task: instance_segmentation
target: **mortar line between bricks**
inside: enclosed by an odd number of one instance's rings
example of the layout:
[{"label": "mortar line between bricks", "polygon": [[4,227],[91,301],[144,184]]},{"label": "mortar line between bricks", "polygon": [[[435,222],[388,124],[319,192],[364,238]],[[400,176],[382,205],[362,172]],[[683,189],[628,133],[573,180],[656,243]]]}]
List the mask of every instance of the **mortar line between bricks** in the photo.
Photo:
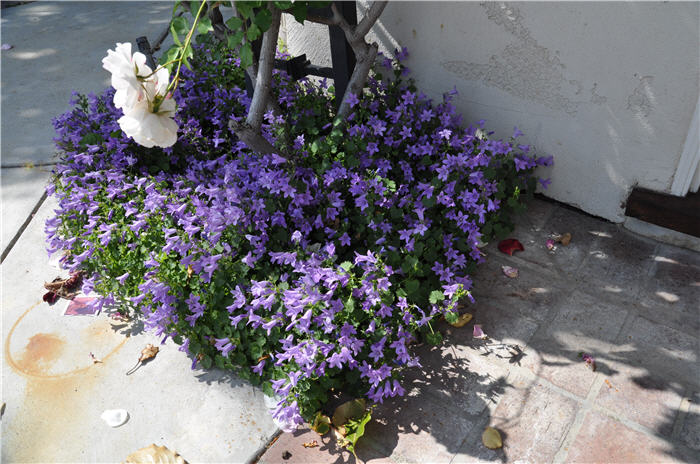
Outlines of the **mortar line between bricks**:
[{"label": "mortar line between bricks", "polygon": [[671,437],[675,439],[679,439],[685,420],[690,408],[690,399],[689,397],[692,391],[692,389],[686,387],[686,391],[685,391],[679,407],[679,412],[675,420],[672,432]]},{"label": "mortar line between bricks", "polygon": [[591,386],[585,399],[580,402],[580,407],[566,435],[562,441],[559,449],[553,458],[553,462],[558,463],[566,462],[570,450],[581,430],[586,417],[593,407],[594,402],[603,384],[604,380],[602,374],[596,372],[595,378]]}]

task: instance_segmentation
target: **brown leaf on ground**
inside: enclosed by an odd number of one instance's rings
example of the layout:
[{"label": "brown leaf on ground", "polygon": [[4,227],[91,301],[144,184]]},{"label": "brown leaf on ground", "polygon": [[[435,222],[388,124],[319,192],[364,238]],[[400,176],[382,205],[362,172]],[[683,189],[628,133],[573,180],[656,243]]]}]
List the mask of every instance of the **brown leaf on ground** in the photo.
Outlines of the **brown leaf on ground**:
[{"label": "brown leaf on ground", "polygon": [[558,241],[564,246],[568,246],[570,243],[572,238],[572,234],[567,232],[568,233],[566,233],[559,237]]},{"label": "brown leaf on ground", "polygon": [[312,441],[307,443],[303,443],[302,446],[305,448],[312,448],[317,447],[319,446],[317,441],[315,440]]},{"label": "brown leaf on ground", "polygon": [[130,464],[142,464],[146,463],[161,464],[187,464],[187,462],[177,453],[164,446],[157,446],[154,444],[147,446],[132,453],[126,458],[125,463]]},{"label": "brown leaf on ground", "polygon": [[151,344],[147,344],[145,348],[141,351],[141,355],[139,359],[139,362],[141,362],[154,358],[159,351],[159,348]]},{"label": "brown leaf on ground", "polygon": [[48,301],[46,296],[52,293],[55,298],[54,303],[59,297],[71,300],[80,292],[78,290],[82,281],[83,271],[79,271],[70,275],[70,277],[66,279],[62,279],[61,277],[57,277],[51,282],[46,282],[44,285],[45,289],[49,291],[44,297],[44,301]]}]

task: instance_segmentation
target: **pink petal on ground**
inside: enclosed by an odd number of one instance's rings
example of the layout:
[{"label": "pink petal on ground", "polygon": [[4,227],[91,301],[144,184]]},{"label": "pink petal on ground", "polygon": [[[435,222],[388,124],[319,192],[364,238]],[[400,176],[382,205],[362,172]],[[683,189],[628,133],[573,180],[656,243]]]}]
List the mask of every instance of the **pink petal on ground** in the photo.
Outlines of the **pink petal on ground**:
[{"label": "pink petal on ground", "polygon": [[546,248],[551,251],[552,250],[555,248],[555,241],[552,239],[548,239],[546,242]]},{"label": "pink petal on ground", "polygon": [[480,324],[475,324],[473,328],[473,337],[477,339],[483,339],[487,338],[487,336],[483,331]]},{"label": "pink petal on ground", "polygon": [[502,266],[502,271],[504,275],[510,278],[514,278],[518,277],[519,272],[518,269],[510,266]]},{"label": "pink petal on ground", "polygon": [[0,46],[0,50],[9,50],[13,48],[13,45],[5,43]]}]

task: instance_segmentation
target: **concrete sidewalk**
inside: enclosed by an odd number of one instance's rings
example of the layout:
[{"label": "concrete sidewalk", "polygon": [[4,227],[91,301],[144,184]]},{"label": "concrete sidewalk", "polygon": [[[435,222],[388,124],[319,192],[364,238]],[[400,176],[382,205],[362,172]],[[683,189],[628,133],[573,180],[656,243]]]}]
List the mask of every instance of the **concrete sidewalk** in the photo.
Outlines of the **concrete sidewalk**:
[{"label": "concrete sidewalk", "polygon": [[[2,365],[2,402],[6,404],[2,418],[2,462],[122,462],[129,453],[155,442],[177,451],[190,462],[247,462],[255,457],[277,430],[265,406],[263,392],[222,371],[190,370],[191,361],[170,342],[159,346],[160,340],[137,329],[129,332],[103,314],[98,316],[64,316],[65,300],[52,307],[42,302],[43,284],[64,273],[50,264],[45,251],[44,221],[52,215],[55,204],[51,198],[39,206],[52,166],[39,166],[54,161],[52,118],[68,110],[71,91],[100,92],[109,85],[109,74],[101,68],[101,60],[116,42],[132,41],[145,34],[152,43],[167,26],[172,8],[172,2],[36,2],[2,10],[2,42],[13,46],[12,50],[0,52],[2,68],[2,230],[0,249],[9,252],[0,266],[3,346]],[[99,417],[105,409],[125,408],[131,417],[122,427],[111,429]],[[130,376],[125,375],[148,342],[161,347],[157,357]],[[14,237],[19,238],[10,251],[8,245]],[[103,362],[93,364],[90,352]]]},{"label": "concrete sidewalk", "polygon": [[[537,200],[519,220],[514,235],[526,248],[510,257],[498,251],[493,243],[486,248],[487,262],[475,273],[476,304],[465,309],[475,313],[473,322],[460,329],[444,325],[445,345],[435,348],[419,346],[423,368],[408,371],[407,397],[384,402],[378,409],[356,451],[361,461],[372,463],[551,462],[700,462],[700,370],[698,346],[700,338],[700,254],[642,238],[616,226],[555,204]],[[282,435],[261,458],[260,463],[334,463],[355,462],[352,454],[338,448],[333,440],[308,430]],[[503,436],[504,448],[493,452],[481,444],[481,434],[486,426],[496,427]],[[548,251],[545,244],[550,233],[573,233],[571,245]],[[472,337],[473,323],[481,324],[489,339],[483,342]],[[519,278],[510,279],[502,274],[502,264],[519,268]],[[578,353],[592,354],[597,364],[596,372],[588,368]],[[303,447],[316,440],[319,447]]]},{"label": "concrete sidewalk", "polygon": [[[101,60],[115,43],[131,41],[133,50],[137,50],[134,39],[145,35],[152,44],[168,25],[172,9],[172,2],[41,2],[30,3],[0,10],[3,44],[12,45],[13,49],[0,51],[0,60],[2,76],[1,85],[2,172],[0,185],[2,228],[0,236],[0,250],[5,251],[41,198],[54,161],[54,152],[52,119],[70,109],[71,91],[100,93],[110,85],[109,74],[102,69]],[[169,47],[173,40],[168,39],[163,47]]]}]

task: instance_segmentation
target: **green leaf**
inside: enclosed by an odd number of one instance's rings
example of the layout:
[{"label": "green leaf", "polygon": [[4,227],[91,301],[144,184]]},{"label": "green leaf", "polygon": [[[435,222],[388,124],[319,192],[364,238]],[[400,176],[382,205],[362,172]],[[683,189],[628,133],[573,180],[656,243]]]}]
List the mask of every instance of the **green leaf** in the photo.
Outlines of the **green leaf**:
[{"label": "green leaf", "polygon": [[342,404],[335,409],[332,418],[333,426],[340,427],[346,424],[348,420],[361,418],[365,411],[366,403],[364,398],[359,399],[355,399]]},{"label": "green leaf", "polygon": [[416,293],[420,287],[420,285],[419,281],[415,280],[409,280],[405,282],[404,287],[405,291],[410,295],[412,295]]},{"label": "green leaf", "polygon": [[297,22],[303,24],[307,16],[307,6],[305,2],[295,2],[293,6],[291,11]]},{"label": "green leaf", "polygon": [[189,24],[186,18],[182,16],[174,18],[171,25],[171,29],[175,31],[178,35],[187,35],[189,31]]},{"label": "green leaf", "polygon": [[250,2],[240,1],[236,1],[234,4],[237,12],[245,19],[251,18],[253,14],[253,7]]},{"label": "green leaf", "polygon": [[315,415],[311,425],[311,429],[322,435],[330,431],[331,420],[328,416],[324,415],[319,411]]},{"label": "green leaf", "polygon": [[235,34],[229,34],[227,37],[227,44],[229,48],[233,49],[238,46],[241,42],[244,36],[244,34],[242,30],[238,30]]},{"label": "green leaf", "polygon": [[159,61],[160,64],[162,65],[166,63],[175,59],[179,53],[181,48],[177,45],[172,45],[161,57]]},{"label": "green leaf", "polygon": [[197,32],[201,34],[205,34],[210,31],[214,29],[213,28],[211,21],[208,17],[201,17],[199,20],[197,27]]},{"label": "green leaf", "polygon": [[343,440],[346,448],[353,453],[356,459],[355,447],[360,438],[364,435],[366,425],[371,419],[371,411],[367,411],[361,418],[348,421],[345,427],[346,429],[346,434]]},{"label": "green leaf", "polygon": [[425,334],[426,340],[430,345],[437,346],[441,344],[443,340],[442,334],[439,332],[435,332],[433,333],[429,333]]},{"label": "green leaf", "polygon": [[445,318],[448,323],[453,324],[457,322],[459,318],[459,315],[452,311],[447,311],[445,314]]},{"label": "green leaf", "polygon": [[349,297],[348,297],[344,304],[345,308],[348,312],[350,312],[354,311],[355,307],[355,303],[353,297],[351,296]]},{"label": "green leaf", "polygon": [[430,293],[429,297],[429,301],[431,304],[435,304],[439,302],[439,301],[443,301],[445,297],[442,291],[436,290],[435,290]]},{"label": "green leaf", "polygon": [[100,144],[103,140],[103,139],[101,135],[97,133],[89,133],[82,137],[80,144],[82,146],[91,145],[95,145]]},{"label": "green leaf", "polygon": [[259,11],[256,15],[254,19],[254,24],[263,32],[269,29],[272,21],[272,15],[269,9],[264,9]]},{"label": "green leaf", "polygon": [[251,42],[256,40],[261,35],[261,31],[259,27],[254,23],[252,24],[251,24],[246,33],[247,40],[251,41]]},{"label": "green leaf", "polygon": [[234,16],[230,18],[224,23],[233,31],[235,31],[241,28],[243,24],[243,21],[239,18],[240,17]]},{"label": "green leaf", "polygon": [[240,51],[241,67],[245,69],[251,66],[253,62],[253,53],[251,45],[248,43],[244,43],[241,47]]},{"label": "green leaf", "polygon": [[353,265],[350,261],[345,261],[340,264],[340,266],[341,268],[348,272],[349,272]]},{"label": "green leaf", "polygon": [[210,369],[212,365],[212,359],[210,356],[206,355],[201,359],[201,362],[202,366],[206,369]]},{"label": "green leaf", "polygon": [[278,9],[282,10],[286,10],[292,7],[294,3],[291,1],[275,1],[274,4]]}]

